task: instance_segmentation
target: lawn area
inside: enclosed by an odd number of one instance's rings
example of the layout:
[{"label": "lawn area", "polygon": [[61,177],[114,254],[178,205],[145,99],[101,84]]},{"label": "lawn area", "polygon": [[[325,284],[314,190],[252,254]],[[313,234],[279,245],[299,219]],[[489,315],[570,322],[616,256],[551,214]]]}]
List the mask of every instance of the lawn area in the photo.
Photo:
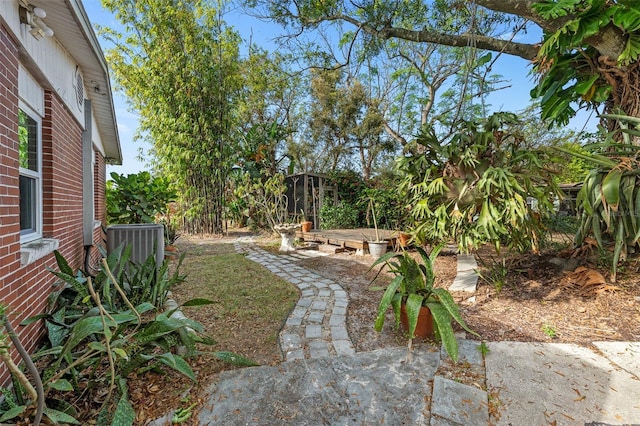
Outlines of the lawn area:
[{"label": "lawn area", "polygon": [[203,251],[187,249],[187,256],[183,265],[187,278],[174,292],[178,300],[183,301],[196,297],[207,298],[215,303],[211,305],[184,309],[185,315],[202,323],[210,336],[218,342],[215,349],[220,350],[231,350],[242,354],[261,364],[271,364],[279,361],[278,331],[298,299],[298,293],[294,286],[275,276],[259,265],[246,259],[244,255],[235,253],[231,244],[215,244]]},{"label": "lawn area", "polygon": [[[298,299],[298,291],[294,286],[279,278],[261,266],[248,260],[244,255],[236,253],[232,244],[220,242],[185,241],[178,245],[186,256],[180,272],[187,275],[186,280],[172,289],[174,297],[179,303],[195,298],[205,298],[215,302],[210,305],[182,308],[186,316],[201,323],[205,328],[205,334],[215,340],[215,346],[200,346],[202,351],[230,351],[238,353],[262,365],[273,365],[282,361],[281,352],[278,343],[278,332]],[[138,421],[159,417],[166,413],[169,407],[187,407],[198,399],[202,392],[214,379],[215,374],[221,371],[236,368],[208,354],[190,361],[198,380],[196,387],[182,376],[170,377],[152,374],[141,377],[140,383],[131,390],[132,398],[137,404]],[[172,381],[173,392],[167,392],[163,395],[149,391],[150,385],[155,381]],[[188,397],[183,396],[188,390]]]}]

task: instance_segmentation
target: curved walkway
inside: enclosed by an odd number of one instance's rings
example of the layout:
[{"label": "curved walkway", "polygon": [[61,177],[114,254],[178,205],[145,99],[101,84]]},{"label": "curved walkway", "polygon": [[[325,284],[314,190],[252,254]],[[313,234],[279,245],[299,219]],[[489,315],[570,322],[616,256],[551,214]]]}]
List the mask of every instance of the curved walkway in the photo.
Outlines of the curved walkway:
[{"label": "curved walkway", "polygon": [[248,240],[241,240],[234,243],[236,251],[246,254],[248,259],[260,264],[281,278],[297,286],[301,293],[298,301],[280,333],[280,345],[286,361],[299,359],[320,358],[332,355],[349,355],[355,353],[354,346],[347,332],[346,321],[348,298],[347,292],[337,283],[320,275],[295,264],[294,261],[301,258],[284,255],[275,255],[253,245]]},{"label": "curved walkway", "polygon": [[[211,384],[198,418],[200,425],[292,425],[301,426],[363,424],[451,425],[590,424],[640,424],[640,407],[630,395],[640,395],[639,359],[640,342],[593,342],[600,352],[570,344],[515,342],[485,342],[460,339],[460,361],[457,366],[447,361],[443,352],[415,351],[409,363],[405,347],[354,353],[346,328],[347,295],[340,285],[295,264],[296,258],[288,255],[276,255],[239,241],[235,248],[302,290],[300,302],[292,312],[280,335],[280,341],[288,361],[275,366],[246,368],[221,372],[217,382]],[[473,267],[471,259],[461,258],[458,267],[460,277],[463,267]],[[472,289],[469,277],[461,290]],[[466,384],[462,377],[473,379],[473,384]]]}]

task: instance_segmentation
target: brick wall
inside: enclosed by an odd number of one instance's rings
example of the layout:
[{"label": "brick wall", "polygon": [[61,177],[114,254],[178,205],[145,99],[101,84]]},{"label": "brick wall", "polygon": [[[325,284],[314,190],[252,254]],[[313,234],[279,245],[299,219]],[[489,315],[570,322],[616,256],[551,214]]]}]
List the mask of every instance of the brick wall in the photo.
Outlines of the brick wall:
[{"label": "brick wall", "polygon": [[83,253],[82,206],[82,129],[61,101],[53,92],[45,91],[45,116],[42,123],[43,155],[43,204],[44,212],[43,235],[58,238],[60,245],[59,250],[71,265],[81,265]]},{"label": "brick wall", "polygon": [[8,295],[9,282],[7,277],[20,265],[19,240],[19,202],[18,181],[19,177],[18,164],[18,62],[18,50],[14,41],[9,36],[5,28],[0,24],[0,301],[5,299]]},{"label": "brick wall", "polygon": [[[20,264],[18,164],[18,69],[19,59],[17,45],[0,23],[0,256],[0,302],[9,308],[9,318],[28,351],[34,351],[44,333],[41,321],[24,327],[17,325],[24,319],[45,311],[47,297],[57,279],[45,267],[57,269],[53,253],[26,266]],[[73,269],[81,268],[83,258],[82,209],[82,129],[54,92],[45,90],[45,116],[42,121],[43,236],[59,239],[59,251],[66,257]],[[99,185],[104,185],[104,170],[97,170],[96,191],[100,195]],[[0,364],[0,386],[7,384],[9,379],[7,371]],[[96,214],[104,215],[104,194],[96,207]],[[104,160],[96,162],[97,167],[104,169]]]}]

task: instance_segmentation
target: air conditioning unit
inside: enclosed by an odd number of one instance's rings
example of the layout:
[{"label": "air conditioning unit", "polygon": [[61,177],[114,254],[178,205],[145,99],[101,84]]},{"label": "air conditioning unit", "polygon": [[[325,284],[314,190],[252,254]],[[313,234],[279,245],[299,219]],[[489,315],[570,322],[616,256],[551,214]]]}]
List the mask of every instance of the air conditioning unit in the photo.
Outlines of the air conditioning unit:
[{"label": "air conditioning unit", "polygon": [[130,260],[140,264],[144,263],[149,256],[155,254],[157,268],[161,265],[164,259],[164,227],[160,224],[129,224],[125,225],[112,225],[107,228],[107,253],[109,254],[122,244],[128,245],[132,245]]}]

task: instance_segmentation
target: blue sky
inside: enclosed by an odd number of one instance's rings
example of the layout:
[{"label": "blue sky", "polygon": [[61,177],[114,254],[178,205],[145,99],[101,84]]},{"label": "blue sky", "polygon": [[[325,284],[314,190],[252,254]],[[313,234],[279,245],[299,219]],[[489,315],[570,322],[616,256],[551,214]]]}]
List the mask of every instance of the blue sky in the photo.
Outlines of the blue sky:
[{"label": "blue sky", "polygon": [[[512,111],[518,111],[526,108],[530,101],[529,92],[534,85],[532,78],[528,75],[530,68],[527,60],[507,55],[503,55],[494,66],[493,70],[509,81],[510,87],[489,95],[488,102],[493,110]],[[147,148],[141,143],[133,140],[138,123],[136,115],[128,110],[126,100],[120,93],[114,92],[114,100],[120,139],[123,155],[123,166],[108,166],[108,173],[113,172],[124,174],[134,173],[147,169],[147,164],[137,159],[139,150]],[[278,36],[279,27],[263,22],[251,17],[234,12],[225,15],[226,22],[237,29],[245,41],[251,39],[254,43],[259,44],[268,49],[273,47],[272,40]],[[100,0],[84,0],[83,4],[92,23],[110,27],[117,27],[118,23],[110,13],[103,9]],[[570,127],[579,130],[586,126],[589,129],[594,129],[596,124],[596,117],[589,118],[588,114],[580,114],[570,123]]]}]

